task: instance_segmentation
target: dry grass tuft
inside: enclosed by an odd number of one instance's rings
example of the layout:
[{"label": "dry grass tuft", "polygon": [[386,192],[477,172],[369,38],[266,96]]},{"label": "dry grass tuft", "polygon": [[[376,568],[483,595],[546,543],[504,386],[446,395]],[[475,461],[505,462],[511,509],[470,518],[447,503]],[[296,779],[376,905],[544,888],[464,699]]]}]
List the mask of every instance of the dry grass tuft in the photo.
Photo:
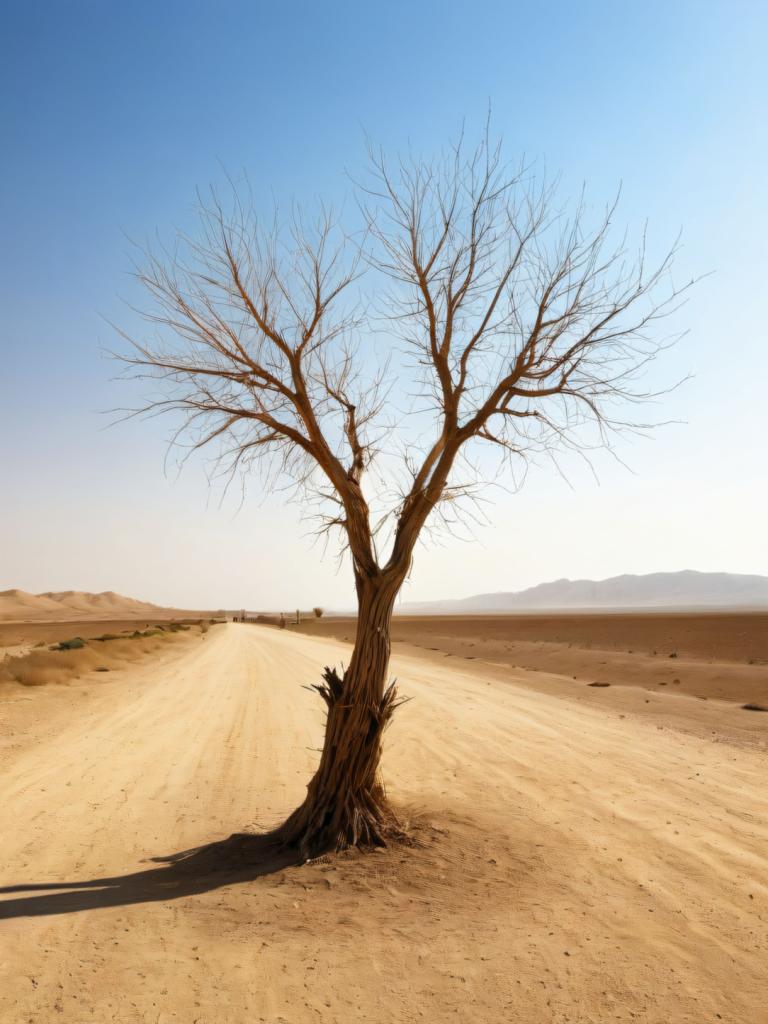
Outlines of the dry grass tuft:
[{"label": "dry grass tuft", "polygon": [[25,655],[6,658],[0,665],[0,683],[15,683],[27,686],[37,686],[53,684],[65,684],[88,673],[115,670],[140,660],[166,646],[172,639],[160,631],[146,631],[126,637],[103,638],[74,647],[56,647],[49,650],[34,649]]}]

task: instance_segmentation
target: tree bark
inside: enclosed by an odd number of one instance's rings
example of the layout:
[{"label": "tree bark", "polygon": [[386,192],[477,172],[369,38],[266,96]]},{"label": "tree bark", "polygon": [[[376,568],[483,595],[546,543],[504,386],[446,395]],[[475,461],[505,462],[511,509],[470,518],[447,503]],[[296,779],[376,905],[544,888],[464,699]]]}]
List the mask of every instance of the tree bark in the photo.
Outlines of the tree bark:
[{"label": "tree bark", "polygon": [[305,802],[292,814],[283,827],[283,836],[286,842],[297,847],[304,859],[349,846],[380,846],[403,833],[388,802],[379,772],[383,732],[398,703],[395,684],[387,684],[390,653],[390,630],[393,607],[404,573],[390,574],[371,579],[358,577],[358,616],[355,643],[349,666],[341,677],[334,668],[325,668],[324,683],[315,686],[327,704],[325,737],[319,768],[309,784]]}]

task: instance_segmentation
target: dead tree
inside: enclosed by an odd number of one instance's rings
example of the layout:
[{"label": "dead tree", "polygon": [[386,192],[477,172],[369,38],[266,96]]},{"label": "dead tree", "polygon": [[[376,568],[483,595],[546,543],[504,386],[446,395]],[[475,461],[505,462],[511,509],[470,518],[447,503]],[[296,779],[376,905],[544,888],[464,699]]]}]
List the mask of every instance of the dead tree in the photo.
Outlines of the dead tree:
[{"label": "dead tree", "polygon": [[[337,226],[325,212],[309,229],[296,216],[287,230],[262,228],[249,207],[236,196],[231,211],[216,198],[201,204],[201,235],[182,238],[172,251],[149,256],[138,275],[152,297],[147,318],[155,328],[153,340],[134,341],[126,358],[138,375],[162,384],[162,397],[143,406],[143,412],[177,411],[195,449],[216,443],[230,473],[265,465],[295,483],[328,531],[337,528],[351,560],[359,607],[354,648],[346,671],[328,667],[316,689],[328,707],[323,751],[303,803],[284,824],[283,837],[306,857],[348,845],[383,844],[401,831],[380,779],[381,736],[399,702],[395,685],[388,680],[391,615],[421,534],[482,481],[466,479],[466,457],[479,445],[493,446],[513,465],[562,445],[578,448],[635,423],[618,421],[615,407],[650,397],[639,384],[642,373],[671,340],[657,337],[658,322],[676,307],[680,293],[669,277],[674,248],[649,270],[642,240],[634,256],[623,241],[613,242],[615,203],[594,219],[582,201],[568,217],[555,209],[552,189],[537,185],[525,169],[511,173],[487,137],[470,153],[460,144],[433,163],[400,160],[392,170],[383,157],[371,152],[371,175],[360,194],[366,231],[335,243]],[[352,285],[367,274],[373,295],[351,305]],[[417,393],[413,434],[406,434],[405,395]],[[397,461],[396,488],[386,477]]]}]

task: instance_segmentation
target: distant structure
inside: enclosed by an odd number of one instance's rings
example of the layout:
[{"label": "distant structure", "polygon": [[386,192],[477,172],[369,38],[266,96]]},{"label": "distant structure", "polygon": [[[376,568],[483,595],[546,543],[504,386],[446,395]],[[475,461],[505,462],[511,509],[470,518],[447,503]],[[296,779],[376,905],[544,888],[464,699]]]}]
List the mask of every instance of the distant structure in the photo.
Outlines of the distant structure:
[{"label": "distant structure", "polygon": [[283,629],[287,624],[287,619],[285,613],[249,613],[245,609],[241,609],[239,613],[236,612],[232,614],[232,622],[240,623],[278,625]]}]

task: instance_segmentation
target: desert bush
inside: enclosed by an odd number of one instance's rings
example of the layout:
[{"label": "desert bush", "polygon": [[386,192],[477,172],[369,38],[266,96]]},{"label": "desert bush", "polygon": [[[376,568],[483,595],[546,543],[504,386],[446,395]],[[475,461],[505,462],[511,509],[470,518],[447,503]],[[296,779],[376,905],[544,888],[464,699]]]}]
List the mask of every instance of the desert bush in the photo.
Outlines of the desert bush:
[{"label": "desert bush", "polygon": [[210,622],[206,620],[200,620],[200,629],[202,634],[207,633],[210,627]]},{"label": "desert bush", "polygon": [[70,639],[59,642],[54,649],[60,651],[81,649],[86,646],[84,640],[78,636]]},{"label": "desert bush", "polygon": [[66,648],[49,651],[33,651],[26,655],[7,659],[0,668],[0,680],[7,682],[16,682],[26,686],[32,686],[56,683],[63,683],[85,672],[95,669],[103,660],[103,654],[97,655],[95,651],[84,645],[80,648]]},{"label": "desert bush", "polygon": [[35,649],[26,654],[7,658],[0,663],[0,683],[16,683],[28,686],[55,684],[65,684],[87,673],[110,671],[124,667],[158,651],[172,641],[159,631],[149,630],[136,636],[117,637],[109,643],[97,646],[84,644],[60,648],[56,646],[46,650]]},{"label": "desert bush", "polygon": [[324,613],[324,609],[321,607],[314,607],[313,610],[314,614],[318,619],[322,617]]}]

